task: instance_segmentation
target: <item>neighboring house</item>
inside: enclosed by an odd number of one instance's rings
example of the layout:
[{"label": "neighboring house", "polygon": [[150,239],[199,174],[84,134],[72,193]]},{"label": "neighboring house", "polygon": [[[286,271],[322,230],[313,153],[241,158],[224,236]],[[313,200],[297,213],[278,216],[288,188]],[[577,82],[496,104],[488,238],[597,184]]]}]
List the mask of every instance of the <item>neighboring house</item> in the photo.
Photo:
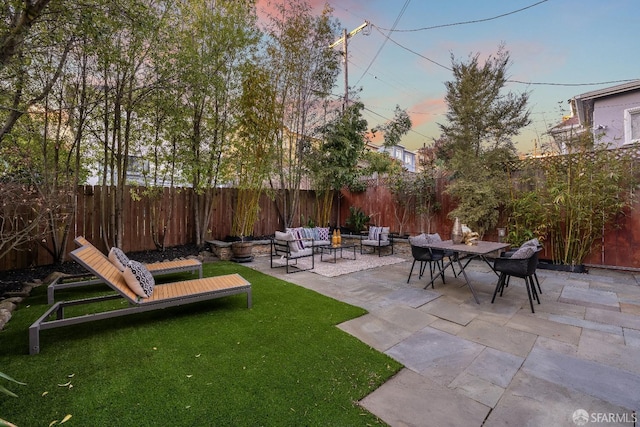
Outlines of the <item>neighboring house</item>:
[{"label": "neighboring house", "polygon": [[404,146],[398,145],[389,148],[382,146],[376,146],[372,144],[367,144],[367,149],[370,149],[372,151],[384,152],[388,153],[390,157],[399,161],[408,171],[412,172],[416,172],[416,153],[408,150]]},{"label": "neighboring house", "polygon": [[640,142],[640,80],[635,81],[626,83],[577,95],[570,100],[572,113],[571,117],[551,129],[550,133],[558,145],[566,148],[567,137],[588,131],[592,132],[597,143],[611,144],[614,148],[627,144]]}]

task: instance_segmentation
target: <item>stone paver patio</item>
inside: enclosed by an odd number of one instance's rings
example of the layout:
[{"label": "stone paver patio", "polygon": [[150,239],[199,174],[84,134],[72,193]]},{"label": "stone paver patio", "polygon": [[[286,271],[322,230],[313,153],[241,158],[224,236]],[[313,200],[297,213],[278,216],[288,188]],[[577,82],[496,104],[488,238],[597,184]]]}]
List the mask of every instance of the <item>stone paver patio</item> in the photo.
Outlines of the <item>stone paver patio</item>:
[{"label": "stone paver patio", "polygon": [[[359,403],[391,426],[570,426],[581,425],[634,426],[635,412],[640,410],[640,287],[637,276],[632,273],[593,269],[587,274],[565,273],[538,269],[538,276],[542,285],[541,304],[535,305],[536,313],[531,313],[523,281],[515,278],[493,305],[490,300],[498,277],[482,262],[472,262],[466,270],[480,298],[480,304],[475,303],[467,286],[448,271],[445,285],[438,279],[433,289],[424,290],[425,280],[414,275],[410,284],[406,284],[411,261],[330,278],[307,272],[286,275],[281,269],[269,269],[269,257],[257,257],[248,266],[334,298],[367,309],[368,314],[339,325],[341,329],[402,363],[405,367],[394,377]],[[587,424],[574,417],[581,408],[588,414]]]}]

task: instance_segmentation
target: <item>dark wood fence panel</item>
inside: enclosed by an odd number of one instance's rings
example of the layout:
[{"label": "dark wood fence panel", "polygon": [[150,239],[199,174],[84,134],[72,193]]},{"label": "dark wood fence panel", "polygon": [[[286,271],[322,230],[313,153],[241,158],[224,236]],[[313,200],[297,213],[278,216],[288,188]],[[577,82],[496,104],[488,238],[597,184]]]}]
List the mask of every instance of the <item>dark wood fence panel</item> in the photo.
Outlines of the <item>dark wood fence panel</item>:
[{"label": "dark wood fence panel", "polygon": [[[195,196],[192,189],[164,189],[160,202],[155,204],[157,211],[152,215],[152,201],[137,191],[138,197],[132,198],[128,188],[125,206],[125,234],[123,251],[155,250],[151,227],[152,219],[161,226],[166,223],[165,247],[195,243],[195,221],[192,215]],[[596,245],[584,262],[588,264],[603,265],[614,267],[640,269],[640,221],[640,201],[636,203],[628,213],[619,217],[615,228],[606,232],[603,240]],[[372,223],[391,227],[392,231],[399,231],[400,226],[394,213],[395,202],[391,192],[383,185],[375,185],[360,193],[341,192],[334,201],[331,222],[331,226],[345,226],[350,206],[357,206],[372,217]],[[80,186],[77,193],[78,205],[75,221],[72,225],[67,248],[67,253],[75,248],[73,239],[81,234],[103,251],[107,252],[107,243],[112,241],[112,235],[105,238],[101,221],[102,211],[110,213],[110,206],[101,206],[103,188],[96,186]],[[447,215],[456,205],[444,191],[446,180],[437,180],[436,185],[436,197],[441,209],[433,215],[429,223],[425,217],[411,213],[403,227],[403,233],[414,235],[423,232],[438,232],[445,239],[450,235],[452,221]],[[215,204],[207,234],[207,238],[220,240],[226,238],[231,232],[236,189],[215,189]],[[49,242],[34,242],[13,251],[0,260],[0,271],[53,263],[52,257],[42,245]],[[267,236],[284,228],[274,201],[264,194],[260,201],[260,215],[254,229],[254,236]],[[302,191],[299,206],[296,212],[294,226],[300,225],[309,218],[315,218],[317,201],[314,191]],[[483,237],[488,240],[497,240],[497,230],[489,230]]]}]

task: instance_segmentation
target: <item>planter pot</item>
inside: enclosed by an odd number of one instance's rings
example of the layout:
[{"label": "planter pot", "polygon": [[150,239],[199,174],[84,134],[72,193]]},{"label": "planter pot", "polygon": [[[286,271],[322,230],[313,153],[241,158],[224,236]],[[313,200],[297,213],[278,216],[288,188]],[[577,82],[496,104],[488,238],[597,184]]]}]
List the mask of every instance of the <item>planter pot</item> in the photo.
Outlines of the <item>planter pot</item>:
[{"label": "planter pot", "polygon": [[231,260],[235,262],[249,262],[253,261],[253,257],[252,253],[253,243],[251,242],[232,242],[231,247],[232,255]]},{"label": "planter pot", "polygon": [[547,270],[560,271],[578,273],[588,273],[588,271],[584,264],[573,265],[561,264],[554,263],[550,260],[540,259],[537,268]]}]

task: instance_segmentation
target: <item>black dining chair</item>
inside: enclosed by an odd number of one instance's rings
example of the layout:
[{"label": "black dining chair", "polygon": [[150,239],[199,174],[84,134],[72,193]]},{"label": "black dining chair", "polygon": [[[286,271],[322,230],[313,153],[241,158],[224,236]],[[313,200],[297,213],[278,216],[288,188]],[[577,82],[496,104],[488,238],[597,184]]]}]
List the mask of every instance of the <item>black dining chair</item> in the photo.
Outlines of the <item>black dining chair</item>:
[{"label": "black dining chair", "polygon": [[444,284],[445,282],[444,273],[442,269],[444,256],[442,252],[437,252],[425,247],[416,246],[411,243],[411,248],[413,259],[414,257],[407,283],[409,283],[413,272],[414,267],[417,261],[420,261],[419,270],[419,279],[422,278],[427,265],[429,265],[430,275],[432,282],[432,288],[434,288],[433,277],[437,267],[438,269],[438,274],[440,274]]},{"label": "black dining chair", "polygon": [[532,255],[526,258],[500,257],[494,259],[494,270],[500,274],[491,302],[493,303],[499,290],[501,297],[505,288],[510,277],[516,277],[524,279],[532,313],[535,313],[533,303],[533,298],[540,304],[539,296],[533,279],[538,263],[538,257],[539,251],[532,247]]}]

